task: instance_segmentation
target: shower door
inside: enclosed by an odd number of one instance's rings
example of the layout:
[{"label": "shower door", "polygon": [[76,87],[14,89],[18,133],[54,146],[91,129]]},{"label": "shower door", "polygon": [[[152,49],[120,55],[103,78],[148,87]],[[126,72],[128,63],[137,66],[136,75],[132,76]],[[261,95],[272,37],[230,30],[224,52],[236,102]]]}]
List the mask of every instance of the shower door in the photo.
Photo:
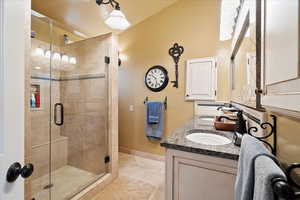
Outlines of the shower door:
[{"label": "shower door", "polygon": [[51,185],[50,176],[51,167],[50,163],[51,157],[50,153],[51,145],[51,111],[52,107],[51,88],[51,52],[52,44],[51,46],[52,31],[51,20],[40,16],[36,13],[32,13],[31,20],[31,43],[30,78],[29,82],[30,86],[30,94],[28,95],[30,99],[30,125],[29,140],[25,144],[30,147],[26,149],[30,159],[34,166],[34,172],[32,176],[30,184],[31,188],[25,187],[26,191],[25,192],[26,197],[30,196],[30,199],[38,200],[41,199],[50,200],[50,193],[49,186]]},{"label": "shower door", "polygon": [[36,14],[32,17],[32,47],[31,78],[30,82],[31,86],[31,141],[32,161],[35,167],[35,171],[31,183],[31,198],[37,200],[60,200],[69,199],[100,178],[107,172],[108,150],[108,81],[107,65],[104,61],[109,52],[110,44],[107,37],[101,36],[89,39],[83,39],[73,34],[72,30],[66,30],[64,26],[44,16],[40,16]]},{"label": "shower door", "polygon": [[52,182],[51,195],[52,199],[58,200],[70,198],[83,189],[103,176],[106,171],[107,144],[108,122],[108,84],[107,67],[104,60],[109,48],[108,43],[102,36],[90,39],[82,40],[52,48],[62,55],[61,60],[56,59],[52,61],[52,78],[56,80],[51,82],[51,95],[54,100],[53,105],[54,117],[54,121],[51,126],[51,184]]}]

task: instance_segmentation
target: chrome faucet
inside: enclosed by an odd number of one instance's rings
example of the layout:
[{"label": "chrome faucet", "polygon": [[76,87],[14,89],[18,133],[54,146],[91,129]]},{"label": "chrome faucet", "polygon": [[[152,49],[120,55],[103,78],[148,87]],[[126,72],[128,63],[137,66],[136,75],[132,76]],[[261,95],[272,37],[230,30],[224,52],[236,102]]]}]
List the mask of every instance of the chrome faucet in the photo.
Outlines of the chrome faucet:
[{"label": "chrome faucet", "polygon": [[[229,107],[231,109],[227,110],[227,111],[232,112],[236,112],[240,111],[240,110],[233,108]],[[223,109],[224,108],[228,108],[228,107],[220,106],[217,108],[218,111]]]}]

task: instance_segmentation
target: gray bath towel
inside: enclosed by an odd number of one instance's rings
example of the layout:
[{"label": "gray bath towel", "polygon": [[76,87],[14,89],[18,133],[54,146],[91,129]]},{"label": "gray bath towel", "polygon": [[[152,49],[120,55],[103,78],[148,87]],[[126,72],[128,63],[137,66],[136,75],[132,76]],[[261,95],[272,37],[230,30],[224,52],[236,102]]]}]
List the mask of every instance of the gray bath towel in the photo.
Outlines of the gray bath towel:
[{"label": "gray bath towel", "polygon": [[274,157],[259,140],[249,135],[245,134],[242,139],[241,149],[240,154],[238,165],[238,170],[235,185],[235,200],[253,200],[254,187],[255,175],[254,168],[255,160],[258,156],[265,155],[274,158]]},{"label": "gray bath towel", "polygon": [[[146,118],[145,129],[146,135],[149,140],[159,140],[162,138],[164,127],[164,115],[165,110],[164,103],[162,102],[147,102],[146,105]],[[155,115],[152,113],[155,113],[151,107],[153,108],[153,104],[156,104],[156,109],[159,116],[157,118],[157,123],[153,123],[153,120],[149,120],[149,116]]]},{"label": "gray bath towel", "polygon": [[254,191],[254,195],[253,200],[273,200],[275,199],[271,183],[273,178],[281,178],[286,180],[286,177],[284,173],[277,163],[273,162],[275,161],[269,157],[264,156],[260,156],[256,158],[255,163],[255,178]]}]

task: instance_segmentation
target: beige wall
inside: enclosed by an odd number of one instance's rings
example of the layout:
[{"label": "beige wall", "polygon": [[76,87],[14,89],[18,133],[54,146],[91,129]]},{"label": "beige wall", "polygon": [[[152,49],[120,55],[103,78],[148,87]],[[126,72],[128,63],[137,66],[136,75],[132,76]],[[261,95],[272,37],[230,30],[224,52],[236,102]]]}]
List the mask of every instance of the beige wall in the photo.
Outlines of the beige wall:
[{"label": "beige wall", "polygon": [[[218,96],[219,100],[228,100],[229,88],[229,80],[228,71],[229,63],[227,59],[229,51],[229,43],[219,42],[219,26],[220,0],[180,0],[178,2],[121,34],[119,41],[121,54],[125,54],[128,60],[123,60],[122,66],[119,71],[120,80],[119,82],[120,92],[119,109],[120,113],[119,120],[119,141],[121,147],[157,154],[164,154],[164,149],[160,147],[159,142],[151,142],[145,137],[144,128],[144,121],[145,111],[143,102],[146,96],[153,100],[163,100],[166,95],[168,98],[168,109],[166,113],[165,129],[164,134],[167,135],[193,117],[193,103],[184,101],[185,79],[185,62],[187,59],[216,56],[220,60],[219,70],[219,87]],[[168,70],[170,79],[174,81],[174,64],[172,58],[168,55],[168,51],[175,41],[184,46],[185,51],[179,64],[179,89],[173,88],[170,82],[167,88],[158,93],[154,93],[147,89],[144,83],[144,76],[146,72],[151,66],[159,64],[163,66]],[[129,105],[134,105],[134,112],[129,112]]]},{"label": "beige wall", "polygon": [[267,113],[269,114],[273,114],[277,116],[278,118],[277,133],[278,131],[278,156],[282,162],[290,164],[293,163],[299,163],[300,161],[299,153],[300,151],[300,119],[297,119],[284,116],[281,115],[276,113]]}]

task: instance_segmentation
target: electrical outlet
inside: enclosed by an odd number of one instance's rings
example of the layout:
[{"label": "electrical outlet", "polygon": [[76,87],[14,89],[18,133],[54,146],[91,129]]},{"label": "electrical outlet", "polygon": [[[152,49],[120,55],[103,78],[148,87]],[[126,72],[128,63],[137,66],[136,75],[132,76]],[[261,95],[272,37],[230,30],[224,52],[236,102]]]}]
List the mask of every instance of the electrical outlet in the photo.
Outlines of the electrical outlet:
[{"label": "electrical outlet", "polygon": [[130,105],[129,107],[129,111],[132,112],[134,111],[134,105]]}]

